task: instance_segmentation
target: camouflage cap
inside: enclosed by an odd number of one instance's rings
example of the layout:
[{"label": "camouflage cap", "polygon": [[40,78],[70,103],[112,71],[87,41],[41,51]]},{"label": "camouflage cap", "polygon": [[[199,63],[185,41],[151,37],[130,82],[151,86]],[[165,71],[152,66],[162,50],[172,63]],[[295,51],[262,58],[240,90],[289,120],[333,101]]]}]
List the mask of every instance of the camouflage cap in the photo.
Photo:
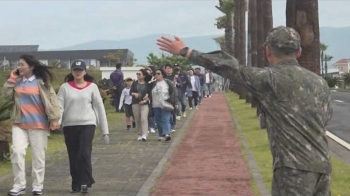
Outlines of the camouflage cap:
[{"label": "camouflage cap", "polygon": [[292,28],[283,26],[279,26],[274,28],[269,31],[264,45],[268,44],[272,46],[273,47],[284,49],[298,49],[301,45],[301,40],[300,36],[298,32]]}]

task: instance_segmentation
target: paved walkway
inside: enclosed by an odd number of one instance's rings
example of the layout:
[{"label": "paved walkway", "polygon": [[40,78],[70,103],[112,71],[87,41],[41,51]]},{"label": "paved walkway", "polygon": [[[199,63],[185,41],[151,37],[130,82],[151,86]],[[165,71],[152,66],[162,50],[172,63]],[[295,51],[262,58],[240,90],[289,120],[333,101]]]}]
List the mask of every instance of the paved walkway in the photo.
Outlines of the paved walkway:
[{"label": "paved walkway", "polygon": [[240,151],[238,139],[233,130],[233,125],[231,116],[224,93],[217,93],[211,98],[204,99],[202,104],[199,108],[185,134],[185,136],[167,165],[162,177],[156,186],[152,196],[180,196],[184,195],[188,196],[195,195],[199,195],[203,196],[207,195],[214,196],[218,195],[223,196],[253,196],[250,181],[250,176],[245,162]]},{"label": "paved walkway", "polygon": [[[137,136],[135,130],[126,131],[124,122],[120,122],[119,127],[124,127],[111,129],[110,137],[111,141],[110,145],[104,145],[100,139],[98,133],[93,148],[93,175],[96,182],[89,191],[89,195],[94,196],[135,196],[157,166],[173,141],[169,142],[161,141],[157,141],[157,134],[149,134],[148,142],[136,141]],[[68,158],[66,150],[62,149],[60,152],[56,153],[55,158],[47,161],[44,189],[44,195],[49,196],[54,196],[73,195],[69,193],[71,180],[69,172]],[[12,175],[7,175],[8,177],[0,181],[0,195],[6,195],[7,191],[12,187],[13,180]],[[31,170],[27,168],[27,194],[31,193]],[[177,122],[177,131],[172,135],[175,139],[186,121],[184,119]],[[187,120],[193,115],[189,113]]]}]

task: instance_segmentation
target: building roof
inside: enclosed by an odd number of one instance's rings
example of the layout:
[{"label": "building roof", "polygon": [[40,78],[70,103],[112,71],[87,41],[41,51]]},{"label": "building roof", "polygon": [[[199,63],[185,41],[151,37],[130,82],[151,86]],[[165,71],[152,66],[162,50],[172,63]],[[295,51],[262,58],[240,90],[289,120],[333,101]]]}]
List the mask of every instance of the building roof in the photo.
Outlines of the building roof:
[{"label": "building roof", "polygon": [[65,60],[87,59],[93,59],[104,60],[104,56],[114,53],[119,52],[121,53],[120,57],[122,62],[123,61],[124,61],[131,57],[132,58],[133,58],[133,54],[130,50],[126,49],[108,49],[104,50],[75,50],[53,51],[41,51],[19,52],[14,52],[8,53],[4,52],[0,52],[0,59],[3,59],[5,57],[9,60],[18,60],[21,55],[25,53],[25,54],[29,54],[40,60],[47,60],[52,59],[52,60],[56,59]]},{"label": "building roof", "polygon": [[350,58],[346,59],[341,59],[334,63],[335,64],[347,64],[350,60]]},{"label": "building roof", "polygon": [[38,51],[39,45],[0,45],[0,53],[13,52],[29,52]]}]

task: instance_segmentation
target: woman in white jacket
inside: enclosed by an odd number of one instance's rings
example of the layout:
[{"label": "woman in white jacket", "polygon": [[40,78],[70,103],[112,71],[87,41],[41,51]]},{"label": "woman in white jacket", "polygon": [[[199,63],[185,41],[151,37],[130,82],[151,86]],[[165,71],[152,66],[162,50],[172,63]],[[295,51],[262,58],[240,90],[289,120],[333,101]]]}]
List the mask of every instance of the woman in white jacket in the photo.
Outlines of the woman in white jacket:
[{"label": "woman in white jacket", "polygon": [[93,78],[86,73],[86,64],[82,61],[74,61],[71,67],[71,73],[65,77],[65,82],[60,88],[57,96],[59,101],[61,112],[61,118],[64,135],[70,163],[70,173],[72,178],[71,193],[79,192],[86,193],[88,192],[88,188],[95,182],[92,176],[92,168],[91,161],[92,143],[97,122],[102,133],[106,143],[109,143],[108,133],[109,134],[107,119],[104,105],[97,85],[93,83]]}]

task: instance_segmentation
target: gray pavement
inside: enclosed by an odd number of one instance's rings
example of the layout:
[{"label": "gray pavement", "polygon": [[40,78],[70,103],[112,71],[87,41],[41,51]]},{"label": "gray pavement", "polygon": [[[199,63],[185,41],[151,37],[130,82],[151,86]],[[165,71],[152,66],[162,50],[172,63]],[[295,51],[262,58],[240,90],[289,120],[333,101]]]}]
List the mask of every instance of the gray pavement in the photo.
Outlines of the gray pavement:
[{"label": "gray pavement", "polygon": [[332,92],[332,102],[333,114],[332,118],[328,124],[327,129],[327,130],[331,132],[345,141],[349,143],[350,143],[350,95],[349,93],[337,92]]},{"label": "gray pavement", "polygon": [[[112,142],[108,145],[104,145],[98,135],[95,136],[96,140],[94,142],[92,159],[93,165],[93,175],[96,182],[89,190],[89,195],[96,196],[133,196],[137,195],[139,191],[168,150],[172,142],[157,141],[158,133],[150,133],[147,142],[137,141],[137,135],[135,130],[126,131],[124,123],[121,121],[117,128],[111,129],[110,138]],[[62,149],[53,156],[47,161],[44,189],[44,195],[52,196],[73,195],[69,193],[71,180],[69,172],[68,158],[66,149]],[[0,195],[6,195],[7,191],[12,187],[13,179],[11,174],[0,177]],[[176,132],[172,135],[173,139],[179,136],[179,132],[183,132],[183,125],[193,115],[188,115],[188,118],[177,121]],[[31,171],[27,168],[27,194],[31,194]]]}]

